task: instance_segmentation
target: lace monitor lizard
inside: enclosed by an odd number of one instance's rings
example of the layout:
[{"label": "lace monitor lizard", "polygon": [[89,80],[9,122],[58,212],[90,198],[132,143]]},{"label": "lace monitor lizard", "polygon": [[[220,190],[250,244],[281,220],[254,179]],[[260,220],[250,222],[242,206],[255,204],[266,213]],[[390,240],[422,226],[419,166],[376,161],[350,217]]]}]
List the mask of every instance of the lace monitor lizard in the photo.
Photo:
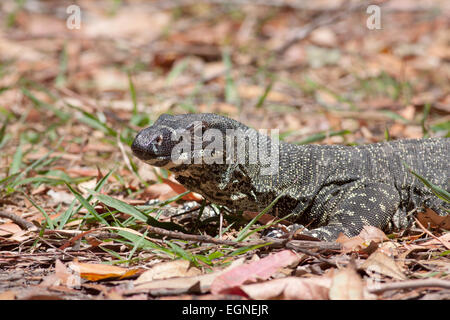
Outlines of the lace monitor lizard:
[{"label": "lace monitor lizard", "polygon": [[[438,198],[409,171],[405,164],[437,186],[449,191],[450,138],[440,138],[401,140],[356,146],[326,145],[297,145],[275,140],[232,119],[215,114],[195,114],[173,115],[162,114],[153,125],[139,132],[132,145],[133,154],[150,165],[170,169],[180,183],[190,190],[199,193],[212,202],[236,210],[259,211],[267,207],[275,198],[280,197],[271,210],[273,215],[284,216],[293,213],[289,219],[308,226],[307,235],[328,241],[336,239],[341,232],[348,236],[357,235],[365,225],[375,226],[387,232],[409,227],[412,223],[412,213],[425,207],[431,208],[441,215],[448,213],[448,204]],[[276,161],[276,170],[266,173],[267,163],[250,161],[251,157],[258,154],[265,146]],[[245,133],[246,144],[236,144],[237,138],[228,139],[236,131]],[[181,142],[184,137],[191,138],[183,148]],[[231,140],[233,148],[227,148]]]}]

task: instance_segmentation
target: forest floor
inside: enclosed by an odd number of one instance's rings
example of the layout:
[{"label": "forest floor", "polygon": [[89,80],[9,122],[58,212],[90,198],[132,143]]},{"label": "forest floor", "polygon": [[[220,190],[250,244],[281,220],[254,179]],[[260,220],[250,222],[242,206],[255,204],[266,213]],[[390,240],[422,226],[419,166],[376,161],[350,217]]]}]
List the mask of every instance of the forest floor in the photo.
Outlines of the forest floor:
[{"label": "forest floor", "polygon": [[258,1],[244,0],[222,1],[72,1],[4,0],[0,5],[0,299],[442,299],[450,299],[450,218],[437,216],[431,209],[418,215],[413,228],[389,235],[370,227],[354,238],[340,237],[337,242],[316,242],[293,239],[287,243],[261,239],[261,228],[274,223],[270,216],[254,224],[254,213],[230,213],[179,186],[168,171],[150,167],[133,156],[129,147],[139,129],[150,125],[163,113],[211,112],[226,115],[255,128],[279,128],[281,138],[287,142],[355,145],[405,138],[450,137],[450,6],[448,1],[375,1],[372,9],[358,1]]}]

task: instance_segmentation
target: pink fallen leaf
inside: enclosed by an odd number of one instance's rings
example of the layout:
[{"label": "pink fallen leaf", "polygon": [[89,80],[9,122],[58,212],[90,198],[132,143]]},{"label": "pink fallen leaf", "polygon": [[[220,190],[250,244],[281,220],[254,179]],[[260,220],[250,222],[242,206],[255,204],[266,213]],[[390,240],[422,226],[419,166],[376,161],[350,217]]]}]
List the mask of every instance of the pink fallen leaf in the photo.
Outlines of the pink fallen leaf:
[{"label": "pink fallen leaf", "polygon": [[277,299],[278,300],[323,300],[328,299],[329,290],[331,283],[331,279],[326,277],[305,278],[293,277],[287,277],[285,278],[277,279],[255,284],[244,285],[239,288],[250,298],[257,300]]},{"label": "pink fallen leaf", "polygon": [[260,260],[256,261],[236,267],[227,272],[224,273],[217,277],[211,285],[211,293],[215,294],[224,293],[232,293],[239,294],[239,286],[245,283],[257,281],[259,279],[267,279],[279,269],[298,262],[299,258],[295,253],[289,250],[285,250],[271,255]]}]

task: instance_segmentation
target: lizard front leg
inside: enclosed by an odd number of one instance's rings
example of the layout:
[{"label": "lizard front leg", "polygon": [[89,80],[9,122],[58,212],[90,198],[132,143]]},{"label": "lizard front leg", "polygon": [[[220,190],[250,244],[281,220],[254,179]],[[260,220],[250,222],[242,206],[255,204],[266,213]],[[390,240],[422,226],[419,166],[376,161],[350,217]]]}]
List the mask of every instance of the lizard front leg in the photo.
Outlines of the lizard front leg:
[{"label": "lizard front leg", "polygon": [[358,235],[364,226],[370,225],[382,229],[384,229],[396,211],[400,203],[400,197],[398,192],[394,186],[382,183],[371,183],[354,189],[343,194],[342,198],[331,213],[328,213],[329,217],[327,225],[304,232],[304,234],[324,240],[331,241],[335,240],[341,232],[345,235],[350,237]]}]

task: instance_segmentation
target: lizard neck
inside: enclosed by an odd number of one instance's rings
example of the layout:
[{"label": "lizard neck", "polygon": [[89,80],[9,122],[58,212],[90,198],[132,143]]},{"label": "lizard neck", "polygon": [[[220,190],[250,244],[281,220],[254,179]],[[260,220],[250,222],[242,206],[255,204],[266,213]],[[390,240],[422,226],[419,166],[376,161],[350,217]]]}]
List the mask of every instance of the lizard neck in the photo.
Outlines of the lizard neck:
[{"label": "lizard neck", "polygon": [[[242,153],[234,155],[232,163],[194,164],[182,165],[172,170],[178,181],[192,191],[199,193],[212,202],[239,210],[257,211],[266,208],[278,195],[283,194],[283,198],[280,202],[287,206],[283,211],[293,210],[298,204],[300,198],[309,200],[316,193],[322,179],[319,175],[321,173],[317,169],[317,146],[308,145],[302,146],[281,142],[275,142],[266,136],[258,135],[258,148],[252,151],[245,147],[245,161],[242,161]],[[241,161],[237,158],[241,154]]]}]

